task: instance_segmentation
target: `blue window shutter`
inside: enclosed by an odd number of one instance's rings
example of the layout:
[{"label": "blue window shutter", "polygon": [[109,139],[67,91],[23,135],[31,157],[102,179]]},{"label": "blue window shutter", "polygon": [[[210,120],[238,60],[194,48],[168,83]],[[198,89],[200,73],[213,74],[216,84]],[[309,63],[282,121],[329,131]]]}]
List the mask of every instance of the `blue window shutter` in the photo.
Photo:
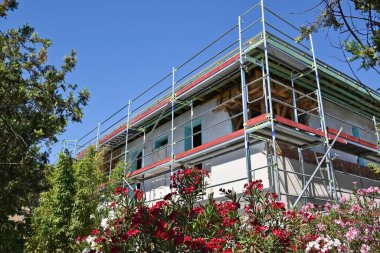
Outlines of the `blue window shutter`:
[{"label": "blue window shutter", "polygon": [[185,128],[184,126],[184,136],[185,140],[184,138],[185,151],[190,150],[192,147],[192,142],[191,144],[192,140],[191,133],[191,128],[190,126],[186,126]]},{"label": "blue window shutter", "polygon": [[357,163],[362,166],[366,166],[366,162],[363,158],[359,157],[357,159]]},{"label": "blue window shutter", "polygon": [[360,138],[360,132],[359,128],[355,127],[357,126],[352,126],[352,135],[357,138]]},{"label": "blue window shutter", "polygon": [[131,172],[135,171],[137,168],[137,161],[136,159],[138,154],[137,152],[139,151],[135,150],[131,152],[131,156],[130,161],[132,161],[131,167],[129,168],[131,168]]},{"label": "blue window shutter", "polygon": [[[354,126],[352,126],[352,135],[357,138],[360,138],[360,129],[358,127]],[[357,163],[362,166],[366,166],[366,162],[363,158],[359,157],[357,157]]]}]

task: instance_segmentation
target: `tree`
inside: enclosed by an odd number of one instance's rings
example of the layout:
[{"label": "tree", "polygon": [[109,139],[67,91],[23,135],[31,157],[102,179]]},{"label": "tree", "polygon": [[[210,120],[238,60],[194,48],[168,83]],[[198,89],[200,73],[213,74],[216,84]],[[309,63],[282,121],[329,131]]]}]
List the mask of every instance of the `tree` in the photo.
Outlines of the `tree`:
[{"label": "tree", "polygon": [[53,173],[49,180],[50,189],[40,194],[40,206],[32,210],[32,231],[31,236],[27,238],[27,250],[33,252],[78,252],[78,245],[75,240],[76,237],[84,236],[91,232],[92,228],[99,225],[101,221],[102,212],[98,209],[101,197],[101,191],[98,189],[101,184],[105,182],[105,175],[102,169],[104,158],[104,152],[96,152],[92,149],[82,160],[74,160],[67,155],[61,154],[57,164],[53,169]]},{"label": "tree", "polygon": [[74,196],[76,191],[75,186],[75,177],[72,158],[61,153],[58,162],[52,174],[49,178],[49,182],[52,187],[47,192],[41,193],[40,200],[40,206],[33,210],[32,223],[33,232],[27,245],[28,252],[66,252],[72,242],[72,239],[70,231],[70,220],[74,206]]},{"label": "tree", "polygon": [[[320,8],[320,13],[312,23],[301,27],[301,35],[299,39],[303,39],[311,33],[324,29],[333,29],[339,32],[340,36],[338,43],[343,50],[344,55],[348,62],[356,61],[360,61],[360,68],[367,70],[372,69],[380,74],[380,14],[380,1],[376,0],[323,0],[314,8]],[[351,55],[346,57],[345,51]]]},{"label": "tree", "polygon": [[[60,69],[48,63],[48,50],[52,42],[37,35],[32,27],[26,25],[18,29],[11,29],[7,31],[0,31],[0,161],[0,252],[14,251],[22,242],[29,224],[29,210],[37,204],[38,195],[46,186],[44,181],[47,171],[45,167],[48,161],[48,153],[50,145],[58,140],[56,136],[64,131],[69,121],[79,122],[83,116],[82,109],[88,102],[89,94],[86,89],[77,92],[77,85],[66,82],[67,76],[75,67],[76,63],[75,50],[66,57]],[[0,5],[0,16],[6,16],[6,11],[16,9],[17,1],[5,0]],[[15,216],[24,218],[15,220]]]},{"label": "tree", "polygon": [[104,161],[104,151],[96,152],[93,148],[83,159],[74,162],[74,166],[76,182],[75,183],[76,192],[74,198],[73,208],[70,220],[70,227],[71,239],[80,236],[84,236],[90,233],[93,227],[100,224],[101,218],[101,211],[98,207],[100,202],[101,194],[99,187],[106,180],[104,172],[102,168]]},{"label": "tree", "polygon": [[7,15],[7,11],[12,11],[17,8],[18,4],[19,3],[15,0],[3,0],[3,1],[0,5],[0,17],[5,17]]}]

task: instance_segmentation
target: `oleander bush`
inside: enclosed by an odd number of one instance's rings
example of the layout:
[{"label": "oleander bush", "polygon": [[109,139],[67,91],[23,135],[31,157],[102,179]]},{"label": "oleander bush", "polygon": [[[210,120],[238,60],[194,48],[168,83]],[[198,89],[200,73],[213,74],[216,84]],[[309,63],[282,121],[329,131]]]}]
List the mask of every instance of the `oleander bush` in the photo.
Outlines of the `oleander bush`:
[{"label": "oleander bush", "polygon": [[308,203],[298,210],[287,210],[284,203],[277,200],[277,195],[264,190],[260,179],[246,184],[242,195],[230,190],[220,189],[228,200],[216,202],[212,195],[205,196],[203,180],[208,176],[207,171],[188,167],[177,172],[172,176],[171,193],[155,203],[145,203],[142,190],[134,190],[133,194],[129,193],[127,188],[117,187],[112,200],[105,205],[107,215],[98,228],[93,229],[90,235],[77,238],[77,243],[84,247],[86,252],[361,252],[378,252],[380,248],[380,206],[376,199],[380,194],[380,188],[356,189],[349,197],[343,197],[337,202],[329,202],[322,206],[318,206]]}]

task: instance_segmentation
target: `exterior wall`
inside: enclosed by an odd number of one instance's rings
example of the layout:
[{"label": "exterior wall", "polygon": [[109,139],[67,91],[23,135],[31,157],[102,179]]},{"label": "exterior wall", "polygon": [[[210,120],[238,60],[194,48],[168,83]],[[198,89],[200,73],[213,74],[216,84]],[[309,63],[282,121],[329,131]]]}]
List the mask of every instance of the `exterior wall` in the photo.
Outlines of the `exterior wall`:
[{"label": "exterior wall", "polygon": [[[211,111],[198,118],[197,117],[205,112],[214,108],[217,104],[216,98],[194,108],[193,122],[201,122],[202,126],[202,143],[208,142],[232,132],[232,126],[227,112],[221,110],[215,111]],[[143,162],[143,166],[146,166],[170,156],[171,152],[171,122],[168,122],[156,128],[152,134],[149,141],[147,141],[144,149],[145,155]],[[188,111],[175,118],[174,123],[175,128],[174,133],[174,154],[178,154],[185,151],[184,133],[184,129],[186,126],[190,126],[190,120],[191,118],[190,111]],[[130,161],[133,153],[140,150],[143,142],[143,137],[140,138],[128,143],[128,150],[127,161]],[[168,139],[168,145],[159,149],[155,149],[155,142],[161,138],[165,137],[166,135]],[[121,153],[124,153],[125,147],[122,147]],[[148,137],[149,133],[146,133],[146,138]]]},{"label": "exterior wall", "polygon": [[[220,188],[231,189],[241,192],[246,182],[247,174],[245,167],[245,156],[244,149],[241,144],[238,149],[226,153],[202,160],[202,164],[210,173],[210,179],[206,179],[209,187],[206,192],[209,193],[213,192],[215,198],[222,197],[219,191]],[[217,105],[216,98],[194,108],[194,122],[202,122],[202,143],[208,142],[232,132],[232,127],[228,113],[222,110],[208,112],[199,119],[196,117],[204,112],[213,108]],[[279,155],[280,185],[281,192],[288,195],[282,195],[282,199],[291,206],[302,190],[302,177],[294,173],[301,173],[298,160]],[[142,166],[148,165],[170,156],[171,130],[171,122],[167,122],[154,131],[144,150],[146,156]],[[335,116],[351,123],[345,123],[331,117],[326,117],[327,127],[338,129],[343,125],[345,133],[352,135],[352,125],[357,125],[363,128],[373,128],[371,121],[325,100],[325,111]],[[170,192],[170,172],[153,178],[146,179],[143,184],[146,200],[153,201],[160,199]],[[352,181],[358,181],[358,187],[367,187],[371,185],[379,185],[379,182],[359,178],[340,171],[336,171],[337,185],[340,196],[352,191]],[[174,124],[176,127],[174,131],[174,155],[185,151],[184,136],[184,127],[190,126],[190,110],[175,118]],[[328,181],[319,178],[328,178],[326,170],[322,168],[322,172],[317,173],[318,178],[313,181],[309,188],[309,196],[326,200],[329,192]],[[268,165],[267,157],[265,149],[265,143],[262,142],[251,146],[252,170]],[[271,168],[265,167],[254,172],[254,178],[263,180],[264,188],[273,187]],[[130,160],[133,150],[138,150],[143,141],[142,137],[128,144],[129,153],[126,160]],[[343,152],[335,151],[340,159],[353,163],[357,163],[357,157]],[[168,136],[168,144],[164,149],[155,150],[155,141],[163,137]],[[305,174],[311,175],[316,167],[316,164],[304,163]],[[373,136],[360,130],[360,138],[367,141],[374,142]],[[308,124],[315,128],[320,128],[319,118],[310,118]],[[317,147],[314,151],[323,153],[323,147]],[[306,177],[305,182],[310,178]],[[274,191],[274,187],[269,190]]]},{"label": "exterior wall", "polygon": [[[244,148],[241,147],[236,150],[202,161],[203,167],[209,171],[210,176],[206,182],[208,186],[206,193],[214,193],[214,197],[217,198],[224,196],[219,191],[220,188],[228,189],[232,189],[237,192],[241,192],[247,180],[247,174],[245,166],[245,157]],[[153,178],[144,181],[143,187],[145,192],[146,201],[154,201],[163,197],[170,192],[170,172],[164,175]],[[265,143],[260,143],[251,146],[251,153],[252,169],[258,168],[268,165],[265,150]],[[269,187],[270,183],[268,168],[263,168],[254,172],[255,178],[263,180],[264,187]]]},{"label": "exterior wall", "polygon": [[[242,192],[243,187],[246,182],[247,174],[245,167],[245,156],[243,147],[236,150],[202,161],[204,168],[208,170],[210,174],[210,178],[206,181],[208,186],[206,193],[214,193],[215,198],[223,197],[219,190],[221,188],[234,190],[238,193]],[[303,189],[302,176],[295,173],[302,173],[299,164],[298,160],[280,156],[278,158],[279,166],[281,198],[290,208]],[[260,168],[268,165],[265,149],[265,143],[262,142],[251,146],[251,153],[252,169],[262,168],[254,171],[254,179],[259,179],[263,180],[264,187],[274,192],[271,170],[268,167]],[[353,186],[353,182],[357,181],[357,187],[364,188],[362,187],[376,186],[380,187],[380,182],[369,179],[361,178],[352,174],[339,171],[335,171],[335,175],[337,184],[338,197],[345,196],[352,192]],[[147,201],[155,201],[163,197],[170,192],[170,173],[165,173],[167,174],[152,178],[144,181],[143,187]],[[308,193],[310,197],[309,202],[320,203],[328,199],[329,193],[328,173],[325,168],[321,168],[312,182],[309,187]],[[308,163],[304,163],[304,168],[305,174],[310,175],[313,173],[317,165]],[[310,178],[305,176],[305,183]]]},{"label": "exterior wall", "polygon": [[[374,130],[374,126],[373,121],[365,117],[359,115],[349,110],[334,103],[325,100],[323,100],[325,113],[333,116],[326,115],[325,118],[327,127],[332,128],[338,130],[343,127],[342,133],[345,133],[352,136],[354,135],[352,128],[357,126],[360,135],[360,139],[376,144],[376,138],[375,134],[362,129],[368,129],[373,132]],[[358,157],[354,155],[349,154],[333,149],[333,152],[338,155],[339,159],[354,163],[357,163]],[[309,121],[309,125],[315,128],[320,128],[319,118],[314,117],[310,117]],[[319,147],[314,150],[321,153],[325,151],[323,151],[323,147]],[[342,119],[342,120],[335,119],[337,118]]]},{"label": "exterior wall", "polygon": [[[292,172],[301,173],[298,160],[283,157],[279,157],[279,168],[284,171],[280,172],[281,183],[280,184],[281,192],[283,193],[287,192],[288,196],[282,196],[282,200],[288,203],[289,207],[296,199],[302,190],[302,177]],[[351,194],[353,187],[353,182],[357,182],[357,188],[364,188],[372,186],[376,186],[380,187],[380,182],[374,180],[363,178],[350,174],[338,171],[335,170],[336,183],[339,198]],[[316,177],[309,186],[309,196],[317,199],[309,199],[309,201],[317,203],[328,199],[329,189],[329,184],[327,180],[323,180],[321,178],[328,179],[327,169],[323,168],[316,174]],[[305,174],[310,175],[313,173],[316,168],[315,164],[304,163]],[[309,180],[309,177],[305,177],[305,181]]]}]

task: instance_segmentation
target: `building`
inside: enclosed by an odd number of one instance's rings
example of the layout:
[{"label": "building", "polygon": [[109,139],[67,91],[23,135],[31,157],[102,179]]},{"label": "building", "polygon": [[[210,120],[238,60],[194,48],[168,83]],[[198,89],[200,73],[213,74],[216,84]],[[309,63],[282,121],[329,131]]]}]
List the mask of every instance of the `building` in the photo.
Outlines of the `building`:
[{"label": "building", "polygon": [[[262,179],[267,188],[276,193],[291,206],[303,200],[316,202],[341,196],[351,191],[353,181],[358,181],[358,187],[380,186],[380,176],[375,174],[366,166],[370,163],[380,163],[379,144],[379,133],[375,127],[380,120],[380,94],[356,81],[316,58],[311,35],[307,42],[295,43],[294,39],[299,33],[298,28],[263,6],[262,0],[238,18],[239,22],[216,40],[133,99],[126,105],[79,140],[78,158],[82,157],[91,145],[101,148],[106,147],[109,153],[105,167],[110,170],[121,160],[126,162],[126,185],[144,189],[147,201],[155,201],[169,193],[170,175],[182,165],[201,166],[210,172],[207,190],[219,198],[219,187],[240,191],[247,180]],[[294,30],[293,35],[284,32]]]}]

